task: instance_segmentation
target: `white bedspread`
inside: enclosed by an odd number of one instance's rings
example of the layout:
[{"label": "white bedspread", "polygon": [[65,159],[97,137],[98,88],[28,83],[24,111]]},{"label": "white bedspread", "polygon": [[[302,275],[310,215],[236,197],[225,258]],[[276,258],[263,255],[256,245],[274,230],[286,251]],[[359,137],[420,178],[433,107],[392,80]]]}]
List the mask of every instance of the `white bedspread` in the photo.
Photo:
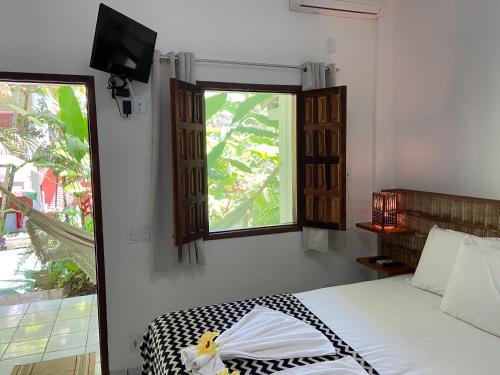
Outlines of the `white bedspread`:
[{"label": "white bedspread", "polygon": [[293,368],[276,372],[272,375],[367,375],[367,373],[353,357],[347,356],[334,361],[329,361],[295,367]]},{"label": "white bedspread", "polygon": [[362,356],[381,374],[416,375],[428,374],[437,375],[479,375],[500,374],[500,338],[485,332],[441,312],[439,307],[441,300],[440,296],[416,288],[406,283],[407,275],[355,284],[327,288],[296,294],[296,297],[338,335]]}]

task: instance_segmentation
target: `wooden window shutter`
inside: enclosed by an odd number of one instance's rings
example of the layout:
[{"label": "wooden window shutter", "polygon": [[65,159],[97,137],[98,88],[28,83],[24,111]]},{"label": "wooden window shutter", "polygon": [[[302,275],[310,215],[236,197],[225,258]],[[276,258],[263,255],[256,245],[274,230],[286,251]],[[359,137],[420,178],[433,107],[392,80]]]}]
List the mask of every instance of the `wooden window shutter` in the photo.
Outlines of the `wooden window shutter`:
[{"label": "wooden window shutter", "polygon": [[206,138],[204,114],[204,103],[203,88],[172,78],[170,82],[171,94],[171,123],[172,137],[173,183],[174,231],[175,243],[178,247],[206,236],[208,225],[207,169],[206,150]]},{"label": "wooden window shutter", "polygon": [[300,224],[304,226],[340,230],[346,230],[346,86],[306,91],[302,92],[299,99],[298,148],[298,214]]}]

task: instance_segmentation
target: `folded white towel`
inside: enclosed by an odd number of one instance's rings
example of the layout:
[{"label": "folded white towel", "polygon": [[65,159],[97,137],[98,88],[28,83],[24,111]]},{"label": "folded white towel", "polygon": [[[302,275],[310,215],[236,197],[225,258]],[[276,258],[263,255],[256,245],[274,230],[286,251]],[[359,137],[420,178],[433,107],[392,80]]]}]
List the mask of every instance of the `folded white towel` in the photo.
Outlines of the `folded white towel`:
[{"label": "folded white towel", "polygon": [[328,230],[324,229],[321,229],[305,227],[303,229],[303,243],[304,251],[311,250],[325,253],[329,251],[329,247]]},{"label": "folded white towel", "polygon": [[332,355],[336,353],[333,344],[319,331],[313,327],[295,318],[280,312],[261,306],[257,306],[231,327],[215,339],[218,348],[216,353],[198,356],[198,352],[195,346],[181,349],[181,359],[187,371],[201,375],[211,375],[223,370],[225,367],[222,360],[237,358],[245,358],[261,360],[270,360]]},{"label": "folded white towel", "polygon": [[310,365],[299,366],[297,367],[276,372],[272,375],[369,375],[354,358],[350,356],[347,356],[337,360],[318,363]]}]

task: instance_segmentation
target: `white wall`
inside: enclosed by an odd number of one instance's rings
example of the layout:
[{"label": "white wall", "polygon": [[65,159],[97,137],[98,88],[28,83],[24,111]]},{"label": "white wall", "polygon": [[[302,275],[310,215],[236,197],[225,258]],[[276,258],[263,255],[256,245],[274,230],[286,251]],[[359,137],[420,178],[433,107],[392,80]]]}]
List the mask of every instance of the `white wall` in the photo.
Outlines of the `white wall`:
[{"label": "white wall", "polygon": [[[129,225],[146,224],[149,216],[148,209],[150,137],[150,113],[132,116],[130,120],[121,120],[106,88],[106,75],[88,68],[98,0],[63,0],[4,0],[0,15],[0,70],[84,74],[95,74],[96,84],[104,220],[110,363],[112,370],[138,366],[140,358],[129,351],[128,336],[142,333],[151,319],[160,314],[176,309],[272,293],[290,292],[359,280],[369,277],[370,273],[355,265],[354,257],[373,252],[373,237],[352,228],[340,242],[347,241],[348,249],[338,249],[322,255],[306,255],[301,251],[301,233],[295,233],[207,242],[207,265],[196,271],[166,270],[160,261],[152,268],[153,259],[146,244],[127,245],[126,230]],[[337,77],[337,83],[348,85],[348,166],[352,173],[348,182],[348,221],[351,228],[354,222],[370,218],[370,195],[374,179],[372,167],[374,148],[374,99],[376,27],[375,22],[292,13],[288,11],[288,0],[224,0],[140,1],[108,0],[108,4],[158,31],[158,48],[162,50],[191,50],[201,57],[297,64],[306,60],[335,61],[342,70]],[[298,84],[297,72],[274,70],[220,67],[204,65],[199,69],[199,79],[265,83]],[[336,40],[336,54],[326,54],[326,41],[330,36]],[[134,85],[137,92],[147,92],[147,85]],[[176,251],[170,243],[165,245],[165,253],[170,254]],[[164,222],[165,231],[171,231],[171,222]]]},{"label": "white wall", "polygon": [[500,156],[500,24],[497,19],[500,12],[500,2],[496,0],[471,1],[467,0],[398,0],[395,9],[394,51],[395,111],[395,185],[403,187],[500,199],[500,175],[498,171]]},{"label": "white wall", "polygon": [[394,148],[394,8],[395,0],[385,0],[382,13],[377,22],[376,70],[375,101],[375,121],[373,141],[374,152],[373,163],[374,190],[380,190],[386,188],[390,188],[394,186],[394,161],[395,157]]}]

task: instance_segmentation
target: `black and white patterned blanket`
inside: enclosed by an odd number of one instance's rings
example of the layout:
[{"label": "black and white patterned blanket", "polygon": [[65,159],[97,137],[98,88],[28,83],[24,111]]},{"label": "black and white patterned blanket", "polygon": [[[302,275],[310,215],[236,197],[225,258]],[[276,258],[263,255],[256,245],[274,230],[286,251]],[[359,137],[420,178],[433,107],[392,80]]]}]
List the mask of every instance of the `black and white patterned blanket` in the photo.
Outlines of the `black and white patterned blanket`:
[{"label": "black and white patterned blanket", "polygon": [[365,360],[312,313],[292,294],[267,296],[235,302],[195,308],[187,310],[173,312],[161,316],[151,322],[144,336],[141,348],[141,355],[143,359],[142,375],[167,375],[187,374],[181,362],[180,355],[180,349],[197,343],[200,336],[207,331],[225,331],[256,306],[261,305],[289,315],[299,319],[316,328],[332,341],[337,351],[337,355],[316,357],[265,361],[245,359],[236,359],[223,361],[230,370],[239,370],[242,375],[266,375],[282,370],[303,365],[338,359],[347,355],[354,357],[361,366],[370,374],[379,374]]}]

